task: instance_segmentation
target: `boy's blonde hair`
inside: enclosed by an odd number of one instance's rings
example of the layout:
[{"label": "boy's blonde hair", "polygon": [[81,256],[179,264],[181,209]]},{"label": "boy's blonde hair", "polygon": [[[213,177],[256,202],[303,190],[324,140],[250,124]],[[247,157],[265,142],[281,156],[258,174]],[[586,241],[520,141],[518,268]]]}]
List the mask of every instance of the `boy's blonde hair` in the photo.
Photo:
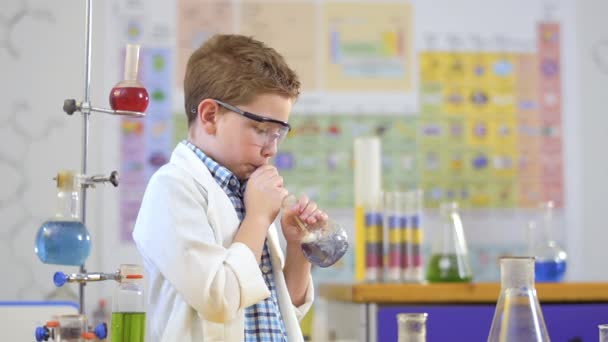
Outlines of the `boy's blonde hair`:
[{"label": "boy's blonde hair", "polygon": [[277,51],[254,39],[243,35],[219,34],[209,39],[190,56],[187,64],[184,81],[185,108],[189,127],[196,118],[198,104],[206,98],[217,99],[235,105],[249,104],[257,96],[261,94],[278,94],[295,100],[300,92],[300,82],[297,75],[287,64],[284,59]]}]

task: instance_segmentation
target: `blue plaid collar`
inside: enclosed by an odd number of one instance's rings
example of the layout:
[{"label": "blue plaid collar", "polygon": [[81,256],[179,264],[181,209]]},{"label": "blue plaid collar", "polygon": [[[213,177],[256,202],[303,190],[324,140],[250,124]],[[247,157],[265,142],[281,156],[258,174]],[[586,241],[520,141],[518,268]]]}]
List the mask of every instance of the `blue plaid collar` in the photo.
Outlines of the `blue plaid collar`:
[{"label": "blue plaid collar", "polygon": [[208,169],[220,187],[224,189],[228,189],[237,193],[244,193],[246,182],[241,183],[239,179],[229,170],[215,161],[196,146],[187,140],[183,140],[181,143],[185,145],[195,153]]}]

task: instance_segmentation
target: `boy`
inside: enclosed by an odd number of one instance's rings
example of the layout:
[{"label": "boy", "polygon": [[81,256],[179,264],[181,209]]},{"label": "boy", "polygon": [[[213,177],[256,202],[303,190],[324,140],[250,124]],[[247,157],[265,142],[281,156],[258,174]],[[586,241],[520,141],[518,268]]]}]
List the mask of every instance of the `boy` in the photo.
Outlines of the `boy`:
[{"label": "boy", "polygon": [[300,246],[301,233],[295,223],[295,216],[311,224],[327,221],[327,215],[303,195],[292,208],[284,210],[281,220],[282,231],[287,242],[285,259],[279,245],[274,221],[288,192],[283,186],[283,180],[268,160],[277,153],[277,146],[291,128],[287,122],[292,104],[299,94],[300,84],[296,75],[276,51],[253,39],[238,35],[216,35],[194,52],[188,61],[184,83],[185,107],[188,118],[188,140],[177,145],[168,164],[164,166],[151,178],[145,193],[133,234],[134,239],[143,258],[149,283],[148,336],[151,341],[303,341],[298,321],[308,310],[314,297],[309,264],[303,255]]}]

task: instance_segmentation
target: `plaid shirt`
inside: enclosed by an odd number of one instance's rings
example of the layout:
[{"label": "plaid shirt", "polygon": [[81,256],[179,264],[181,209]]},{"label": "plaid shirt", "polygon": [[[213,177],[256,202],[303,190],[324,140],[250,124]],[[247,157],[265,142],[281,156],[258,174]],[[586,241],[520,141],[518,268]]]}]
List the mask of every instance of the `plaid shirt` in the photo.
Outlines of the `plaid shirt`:
[{"label": "plaid shirt", "polygon": [[[262,342],[287,341],[285,328],[279,308],[275,284],[272,271],[272,266],[268,248],[267,241],[265,241],[262,254],[260,267],[266,284],[271,292],[271,296],[251,306],[245,308],[245,342]],[[181,142],[191,149],[202,161],[209,170],[215,180],[228,196],[237,212],[239,219],[242,221],[245,215],[244,194],[246,183],[242,184],[229,170],[222,166],[206,155],[201,150],[191,143],[185,140]]]}]

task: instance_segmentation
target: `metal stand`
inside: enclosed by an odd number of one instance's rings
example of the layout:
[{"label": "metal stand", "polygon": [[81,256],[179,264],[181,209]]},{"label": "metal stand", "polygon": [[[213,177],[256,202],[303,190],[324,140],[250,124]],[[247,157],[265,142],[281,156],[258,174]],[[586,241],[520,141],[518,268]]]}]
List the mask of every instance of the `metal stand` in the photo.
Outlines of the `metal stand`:
[{"label": "metal stand", "polygon": [[[89,123],[89,115],[93,112],[97,112],[115,115],[134,117],[144,117],[146,113],[116,110],[92,107],[90,102],[91,98],[90,91],[91,65],[92,33],[92,0],[86,0],[85,11],[85,61],[84,100],[79,103],[72,99],[64,100],[64,110],[68,115],[72,115],[76,111],[80,111],[83,116],[83,136],[81,174],[86,177],[88,161]],[[117,186],[118,184],[118,178],[115,170],[109,178],[101,178],[98,176],[88,177],[83,183],[81,189],[81,208],[80,216],[82,223],[86,225],[86,196],[88,187],[93,187],[94,183],[107,181]],[[81,281],[79,284],[79,311],[82,315],[85,310],[85,303],[84,299],[85,293],[84,287],[87,281]],[[79,270],[80,274],[86,274],[86,268],[84,263]]]}]

